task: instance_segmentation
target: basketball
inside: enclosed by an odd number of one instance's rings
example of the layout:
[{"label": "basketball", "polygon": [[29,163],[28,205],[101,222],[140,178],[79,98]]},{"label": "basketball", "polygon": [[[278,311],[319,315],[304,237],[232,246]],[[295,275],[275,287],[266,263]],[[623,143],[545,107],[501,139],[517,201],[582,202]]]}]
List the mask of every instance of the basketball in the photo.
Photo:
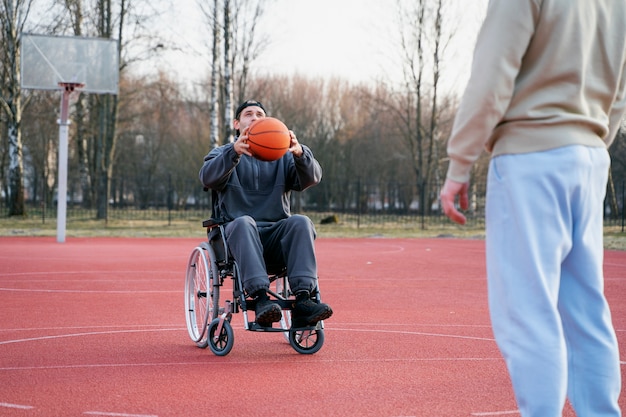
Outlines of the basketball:
[{"label": "basketball", "polygon": [[263,161],[272,161],[280,159],[287,151],[290,146],[290,138],[289,131],[285,124],[276,118],[266,117],[257,120],[250,125],[247,132],[248,138],[249,149],[252,155],[256,158]]}]

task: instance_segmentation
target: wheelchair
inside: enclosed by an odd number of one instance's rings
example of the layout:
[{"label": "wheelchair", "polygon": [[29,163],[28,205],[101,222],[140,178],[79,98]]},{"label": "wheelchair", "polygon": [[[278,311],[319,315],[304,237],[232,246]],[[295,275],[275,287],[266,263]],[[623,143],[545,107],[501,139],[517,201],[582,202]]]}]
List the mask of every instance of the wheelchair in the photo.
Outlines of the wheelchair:
[{"label": "wheelchair", "polygon": [[[234,343],[234,333],[231,323],[232,315],[242,311],[245,330],[263,332],[282,332],[285,339],[295,351],[301,354],[313,354],[320,350],[324,342],[324,324],[321,320],[314,326],[293,328],[291,324],[291,310],[296,298],[291,292],[285,266],[267,266],[270,283],[268,294],[273,301],[281,306],[282,319],[274,325],[266,327],[250,320],[248,311],[255,311],[256,301],[245,292],[236,261],[230,256],[224,236],[224,223],[216,219],[203,220],[202,226],[207,229],[208,240],[194,248],[189,258],[186,271],[185,296],[185,306],[187,330],[191,339],[200,348],[208,347],[216,356],[226,356],[231,350]],[[316,288],[310,295],[315,302],[321,302],[318,282]]]}]

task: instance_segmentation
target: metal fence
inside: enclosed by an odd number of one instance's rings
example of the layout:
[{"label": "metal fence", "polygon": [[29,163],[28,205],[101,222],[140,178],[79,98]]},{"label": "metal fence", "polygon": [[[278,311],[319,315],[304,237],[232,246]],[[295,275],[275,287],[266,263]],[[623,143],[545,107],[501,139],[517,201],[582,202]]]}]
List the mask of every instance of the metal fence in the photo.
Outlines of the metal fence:
[{"label": "metal fence", "polygon": [[[410,185],[398,183],[363,183],[359,181],[337,185],[325,180],[322,184],[302,193],[292,193],[292,212],[309,215],[315,223],[336,223],[355,228],[424,228],[450,225],[450,220],[441,212],[437,199],[432,197],[429,210],[421,210],[417,198],[401,198],[398,190],[415,190]],[[162,181],[160,187],[149,192],[143,189],[139,193],[126,185],[124,193],[114,192],[107,209],[106,220],[138,221],[158,220],[169,223],[180,221],[202,221],[211,215],[211,194],[206,192],[194,181],[181,187],[185,192],[178,191],[167,181]],[[626,181],[621,181],[608,188],[605,203],[605,226],[615,226],[621,233],[626,231],[625,194]],[[484,228],[485,184],[476,184],[473,188],[470,209],[465,213],[468,220],[467,227]],[[83,207],[81,201],[71,194],[67,207],[67,221],[97,219],[97,210]],[[56,205],[29,200],[27,211],[29,218],[41,218],[42,222],[56,220]],[[346,189],[341,202],[324,202],[329,189]],[[3,200],[0,204],[0,213],[6,217],[9,211]],[[437,186],[430,189],[437,190]]]}]

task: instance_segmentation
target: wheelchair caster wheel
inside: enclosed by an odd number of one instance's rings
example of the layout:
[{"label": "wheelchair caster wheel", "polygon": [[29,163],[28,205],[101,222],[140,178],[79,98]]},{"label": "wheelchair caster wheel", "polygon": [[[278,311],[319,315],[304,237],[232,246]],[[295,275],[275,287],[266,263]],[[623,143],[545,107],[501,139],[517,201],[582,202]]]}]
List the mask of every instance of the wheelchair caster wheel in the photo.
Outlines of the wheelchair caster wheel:
[{"label": "wheelchair caster wheel", "polygon": [[302,354],[313,354],[320,350],[324,342],[324,330],[317,328],[306,328],[302,329],[289,329],[289,342],[293,349]]},{"label": "wheelchair caster wheel", "polygon": [[218,356],[226,356],[231,350],[234,343],[234,335],[232,327],[228,320],[224,320],[219,334],[217,334],[220,321],[219,317],[212,320],[209,325],[207,338],[211,351]]}]

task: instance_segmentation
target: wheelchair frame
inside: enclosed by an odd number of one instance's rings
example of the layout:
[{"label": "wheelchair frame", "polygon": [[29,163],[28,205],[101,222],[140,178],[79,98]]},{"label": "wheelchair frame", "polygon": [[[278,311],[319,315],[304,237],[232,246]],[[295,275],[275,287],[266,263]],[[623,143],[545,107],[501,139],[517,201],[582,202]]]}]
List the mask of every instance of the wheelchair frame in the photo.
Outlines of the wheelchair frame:
[{"label": "wheelchair frame", "polygon": [[[320,350],[324,342],[324,325],[322,320],[314,326],[299,328],[291,328],[291,312],[295,299],[291,292],[285,266],[278,270],[269,269],[270,289],[268,293],[271,299],[281,307],[282,317],[278,327],[266,327],[248,319],[248,311],[255,309],[256,301],[250,298],[243,288],[241,276],[236,262],[229,253],[224,235],[224,223],[212,218],[202,222],[207,231],[208,241],[201,243],[192,250],[186,269],[185,298],[186,323],[190,338],[200,348],[209,347],[215,355],[224,356],[230,352],[234,343],[234,334],[231,322],[233,314],[243,312],[244,330],[266,332],[283,332],[284,337],[296,352],[303,354],[313,354]],[[318,281],[311,297],[317,302],[321,301]],[[227,287],[232,288],[232,299],[221,300],[222,296],[228,297],[228,293],[222,294]]]}]

